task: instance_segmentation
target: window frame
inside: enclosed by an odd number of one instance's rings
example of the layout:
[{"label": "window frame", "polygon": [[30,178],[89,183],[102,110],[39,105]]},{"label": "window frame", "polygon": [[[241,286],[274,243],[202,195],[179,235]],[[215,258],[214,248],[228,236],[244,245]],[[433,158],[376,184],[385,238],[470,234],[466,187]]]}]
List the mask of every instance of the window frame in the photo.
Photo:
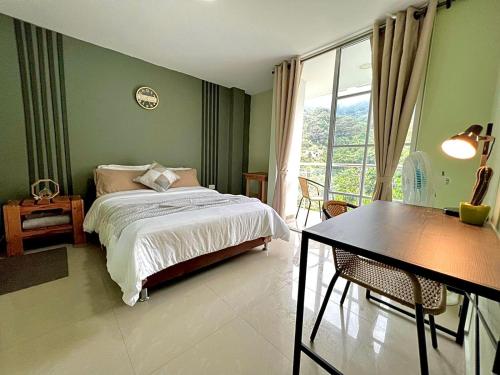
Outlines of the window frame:
[{"label": "window frame", "polygon": [[[372,197],[364,194],[366,179],[368,168],[376,168],[376,163],[367,163],[368,159],[368,152],[370,147],[375,147],[374,142],[370,143],[370,131],[373,126],[372,109],[372,88],[370,83],[369,89],[347,94],[339,95],[339,85],[342,57],[342,50],[370,39],[370,35],[366,35],[350,42],[335,49],[335,63],[333,73],[333,85],[331,93],[330,116],[324,186],[324,201],[330,200],[332,196],[339,196],[356,199],[358,205],[363,205],[363,201],[367,199],[371,201]],[[356,144],[335,145],[335,135],[337,115],[337,102],[342,99],[352,98],[369,94],[369,104],[365,137],[365,142],[361,144]],[[332,171],[334,167],[352,167],[361,168],[359,189],[359,193],[344,192],[331,189],[334,177]],[[414,112],[410,126],[412,133],[411,139],[406,139],[403,147],[409,146],[410,153],[415,151],[418,138],[420,119],[420,115],[423,99],[424,83],[420,88]],[[363,158],[362,163],[333,163],[333,155],[336,148],[350,148],[363,148]],[[398,164],[396,172],[402,168],[402,164]],[[299,162],[301,166],[304,163]]]},{"label": "window frame", "polygon": [[[357,205],[362,205],[363,199],[372,198],[364,195],[364,185],[367,167],[366,160],[367,162],[368,147],[373,144],[368,143],[372,116],[372,91],[371,84],[369,89],[354,93],[349,94],[339,95],[339,88],[340,72],[342,57],[342,50],[351,46],[365,41],[368,38],[362,38],[349,44],[336,49],[334,73],[330,114],[330,124],[325,177],[324,201],[330,200],[331,196],[339,195],[345,197],[357,198]],[[369,104],[365,140],[363,144],[353,145],[349,144],[345,145],[335,145],[335,129],[337,117],[337,104],[339,100],[366,95],[368,94]],[[332,189],[333,178],[332,173],[334,167],[350,167],[361,168],[359,190],[358,194],[347,192],[336,191]],[[336,148],[346,148],[348,147],[363,148],[363,160],[361,164],[357,163],[333,163],[333,155]]]}]

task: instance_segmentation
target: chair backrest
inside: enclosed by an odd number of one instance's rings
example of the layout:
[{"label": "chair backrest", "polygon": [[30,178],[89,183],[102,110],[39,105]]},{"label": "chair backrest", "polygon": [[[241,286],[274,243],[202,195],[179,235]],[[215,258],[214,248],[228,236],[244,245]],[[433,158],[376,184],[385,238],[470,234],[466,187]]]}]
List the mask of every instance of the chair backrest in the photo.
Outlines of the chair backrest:
[{"label": "chair backrest", "polygon": [[[357,208],[357,206],[343,201],[331,200],[324,202],[323,211],[327,219],[340,215],[347,212],[349,208]],[[337,271],[340,271],[356,258],[356,255],[336,247],[332,247],[335,267]]]},{"label": "chair backrest", "polygon": [[347,212],[349,205],[347,202],[340,201],[334,200],[330,200],[323,203],[323,211],[325,215],[328,219],[337,216],[346,212]]},{"label": "chair backrest", "polygon": [[308,198],[310,198],[309,189],[309,184],[307,179],[303,177],[298,177],[301,190],[303,197]]}]

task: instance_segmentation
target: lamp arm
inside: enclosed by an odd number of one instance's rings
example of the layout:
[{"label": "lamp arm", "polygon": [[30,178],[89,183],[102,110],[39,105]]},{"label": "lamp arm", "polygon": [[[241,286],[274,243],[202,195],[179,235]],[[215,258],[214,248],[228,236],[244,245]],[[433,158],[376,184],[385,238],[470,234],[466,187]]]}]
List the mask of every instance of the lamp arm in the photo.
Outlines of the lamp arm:
[{"label": "lamp arm", "polygon": [[495,137],[492,136],[493,123],[488,123],[485,136],[479,136],[477,140],[483,141],[484,143],[480,161],[480,166],[476,173],[476,180],[475,184],[473,188],[472,197],[470,203],[475,206],[480,205],[485,197],[488,187],[488,186],[493,174],[493,170],[489,167],[485,165],[491,153],[495,142]]},{"label": "lamp arm", "polygon": [[489,151],[488,153],[487,158],[488,160],[492,152],[494,144],[495,144],[496,139],[495,137],[491,137],[492,139],[490,140],[491,144],[489,147]]},{"label": "lamp arm", "polygon": [[480,167],[481,167],[485,166],[491,152],[490,144],[490,140],[485,140],[483,146],[482,155],[481,153],[480,162]]},{"label": "lamp arm", "polygon": [[[479,140],[484,142],[483,149],[480,162],[480,167],[481,167],[485,166],[488,159],[490,155],[495,141],[495,137],[492,136],[493,124],[494,123],[488,123],[487,125],[486,132],[485,136],[479,136],[478,139]],[[491,142],[491,147],[490,145]]]}]

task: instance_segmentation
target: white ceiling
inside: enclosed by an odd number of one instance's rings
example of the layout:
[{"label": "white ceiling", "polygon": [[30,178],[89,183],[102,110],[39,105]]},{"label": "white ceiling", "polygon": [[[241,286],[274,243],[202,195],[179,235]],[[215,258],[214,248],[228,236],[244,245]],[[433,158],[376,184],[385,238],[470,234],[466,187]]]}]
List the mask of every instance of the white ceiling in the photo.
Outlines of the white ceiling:
[{"label": "white ceiling", "polygon": [[1,0],[0,12],[70,36],[162,66],[229,87],[238,87],[251,94],[272,88],[272,67],[285,58],[303,54],[369,27],[375,20],[418,1],[412,0],[153,0]]}]

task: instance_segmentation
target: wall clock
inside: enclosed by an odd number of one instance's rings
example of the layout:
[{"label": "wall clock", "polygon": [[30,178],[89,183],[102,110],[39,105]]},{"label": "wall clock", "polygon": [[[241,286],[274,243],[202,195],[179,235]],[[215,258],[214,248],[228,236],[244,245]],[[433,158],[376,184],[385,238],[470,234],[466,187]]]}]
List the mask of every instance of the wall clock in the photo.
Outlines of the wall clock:
[{"label": "wall clock", "polygon": [[141,87],[137,89],[135,96],[137,102],[142,108],[150,110],[154,109],[158,106],[159,100],[158,94],[150,87]]}]

